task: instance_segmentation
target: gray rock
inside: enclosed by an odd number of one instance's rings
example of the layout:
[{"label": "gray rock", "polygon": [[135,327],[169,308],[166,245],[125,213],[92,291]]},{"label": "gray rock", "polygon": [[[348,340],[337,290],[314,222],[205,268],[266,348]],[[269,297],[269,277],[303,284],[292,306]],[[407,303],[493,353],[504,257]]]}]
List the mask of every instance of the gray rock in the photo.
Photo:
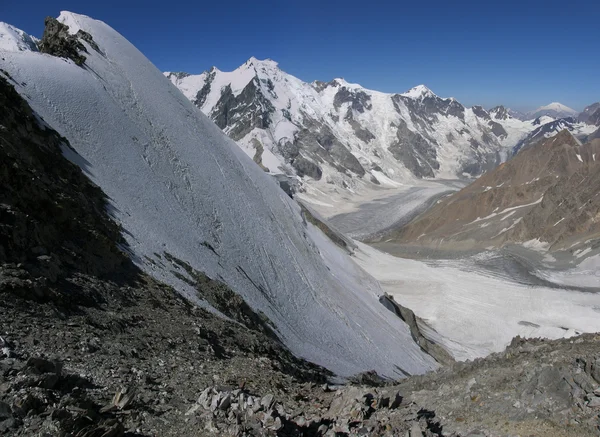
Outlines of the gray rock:
[{"label": "gray rock", "polygon": [[271,394],[266,394],[261,400],[260,405],[266,409],[264,410],[266,410],[270,409],[273,404],[274,400],[274,396]]},{"label": "gray rock", "polygon": [[197,401],[197,404],[201,405],[204,409],[209,409],[211,400],[211,396],[212,388],[208,387],[201,394]]},{"label": "gray rock", "polygon": [[419,422],[412,422],[412,424],[410,430],[410,437],[423,437],[423,433],[420,426]]},{"label": "gray rock", "polygon": [[196,414],[196,413],[202,406],[198,404],[194,404],[191,408],[186,411],[185,415],[188,416]]},{"label": "gray rock", "polygon": [[600,408],[600,397],[594,397],[587,403],[588,407],[593,408]]},{"label": "gray rock", "polygon": [[212,400],[210,406],[210,410],[213,411],[217,410],[221,400],[221,393],[216,393],[218,394],[213,395]]},{"label": "gray rock", "polygon": [[13,418],[9,418],[0,422],[0,435],[9,435],[5,433],[9,432],[8,431],[17,427],[17,421]]}]

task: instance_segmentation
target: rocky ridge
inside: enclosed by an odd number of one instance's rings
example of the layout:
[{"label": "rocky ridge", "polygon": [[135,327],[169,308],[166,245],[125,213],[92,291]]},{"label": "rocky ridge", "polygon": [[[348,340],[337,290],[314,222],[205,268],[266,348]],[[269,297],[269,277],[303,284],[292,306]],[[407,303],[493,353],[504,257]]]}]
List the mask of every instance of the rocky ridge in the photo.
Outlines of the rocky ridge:
[{"label": "rocky ridge", "polygon": [[600,208],[600,198],[596,195],[600,186],[599,171],[600,144],[597,139],[583,145],[565,130],[557,135],[522,151],[512,159],[478,179],[470,185],[443,200],[404,227],[393,234],[393,238],[406,243],[441,247],[469,249],[503,245],[508,242],[540,241],[549,248],[557,249],[571,247],[574,243],[596,239],[600,231],[596,222]]},{"label": "rocky ridge", "polygon": [[577,119],[578,121],[596,125],[596,126],[600,126],[600,112],[598,112],[600,109],[600,101],[588,106],[578,115]]}]

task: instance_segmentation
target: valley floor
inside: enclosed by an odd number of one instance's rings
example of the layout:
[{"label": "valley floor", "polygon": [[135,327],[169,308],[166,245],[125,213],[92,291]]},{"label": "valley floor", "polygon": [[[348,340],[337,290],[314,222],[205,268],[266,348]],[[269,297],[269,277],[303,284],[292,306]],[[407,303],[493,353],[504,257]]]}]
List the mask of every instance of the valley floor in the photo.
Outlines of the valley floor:
[{"label": "valley floor", "polygon": [[[497,250],[462,252],[443,252],[429,249],[403,246],[390,242],[368,244],[358,243],[353,256],[357,263],[382,284],[382,288],[400,304],[412,310],[420,320],[420,327],[425,336],[442,345],[458,360],[468,360],[502,351],[516,335],[531,338],[564,338],[583,333],[600,331],[600,264],[594,250],[555,253],[551,255],[540,251],[536,246],[525,247],[517,245]],[[435,182],[425,181],[419,185],[372,193],[335,206],[336,215],[331,214],[332,209],[318,205],[313,207],[326,216],[334,228],[356,239],[365,241],[390,229],[405,224],[449,191],[460,187],[461,183],[455,181]]]},{"label": "valley floor", "polygon": [[435,203],[440,198],[464,187],[468,181],[460,180],[422,180],[409,185],[403,185],[393,188],[369,189],[357,194],[322,191],[312,188],[309,195],[300,194],[298,198],[303,202],[307,203],[337,229],[349,237],[363,241],[374,238],[391,229],[402,226]]}]

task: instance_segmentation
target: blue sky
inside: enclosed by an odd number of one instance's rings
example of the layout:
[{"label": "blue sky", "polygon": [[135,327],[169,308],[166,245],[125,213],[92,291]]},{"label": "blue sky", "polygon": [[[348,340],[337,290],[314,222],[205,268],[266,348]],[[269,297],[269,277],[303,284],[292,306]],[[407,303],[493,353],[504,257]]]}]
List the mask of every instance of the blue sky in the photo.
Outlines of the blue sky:
[{"label": "blue sky", "polygon": [[184,2],[133,1],[31,0],[24,2],[0,0],[0,21],[6,21],[36,36],[41,36],[45,15],[57,16],[61,9],[82,13],[107,22],[131,41],[162,70],[199,73],[215,65],[222,70],[234,69],[252,56],[277,60],[282,69],[306,81],[331,79],[337,77],[385,92],[402,92],[422,82],[442,97],[452,96],[467,105],[478,104],[489,106],[504,104],[517,109],[530,109],[555,100],[579,110],[588,104],[600,100],[600,58],[598,54],[600,1],[587,0],[557,1],[552,0],[454,1],[341,1],[287,0],[250,2],[237,0]]}]

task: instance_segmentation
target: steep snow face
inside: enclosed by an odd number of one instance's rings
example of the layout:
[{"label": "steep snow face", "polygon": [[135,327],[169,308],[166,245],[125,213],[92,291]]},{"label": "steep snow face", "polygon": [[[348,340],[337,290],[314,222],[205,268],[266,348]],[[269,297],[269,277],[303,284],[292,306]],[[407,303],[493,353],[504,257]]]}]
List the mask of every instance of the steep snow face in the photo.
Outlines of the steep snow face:
[{"label": "steep snow face", "polygon": [[544,115],[550,116],[555,118],[576,117],[579,112],[558,102],[553,102],[545,106],[542,106],[528,113],[527,114],[528,119],[534,119]]},{"label": "steep snow face", "polygon": [[306,83],[282,71],[274,61],[252,58],[233,72],[225,73],[215,68],[196,76],[180,73],[164,73],[175,85],[267,171],[301,178],[308,196],[323,192],[356,192],[373,185],[394,187],[401,183],[414,183],[417,178],[452,178],[477,175],[499,163],[506,155],[502,140],[505,134],[494,121],[491,127],[488,113],[483,117],[453,99],[440,98],[422,84],[403,94],[385,94],[337,79],[327,83],[318,81]]},{"label": "steep snow face", "polygon": [[211,121],[206,117],[131,44],[107,25],[84,16],[63,12],[58,20],[69,25],[71,33],[81,29],[90,33],[100,50],[95,50],[82,40],[89,52],[82,68],[68,60],[30,51],[1,51],[1,66],[13,79],[12,83],[44,120],[69,140],[75,151],[65,150],[66,155],[81,166],[89,177],[103,189],[112,202],[112,214],[121,225],[135,262],[148,273],[202,304],[189,282],[188,272],[175,259],[226,283],[271,320],[285,344],[295,353],[342,375],[373,369],[389,377],[401,377],[404,373],[420,373],[436,367],[436,363],[415,344],[406,325],[379,304],[378,297],[382,292],[378,282],[353,263],[346,252],[333,244],[316,228],[306,224],[297,205]]},{"label": "steep snow face", "polygon": [[37,40],[21,30],[14,27],[4,22],[0,22],[0,51],[37,51],[37,46],[36,44]]}]

